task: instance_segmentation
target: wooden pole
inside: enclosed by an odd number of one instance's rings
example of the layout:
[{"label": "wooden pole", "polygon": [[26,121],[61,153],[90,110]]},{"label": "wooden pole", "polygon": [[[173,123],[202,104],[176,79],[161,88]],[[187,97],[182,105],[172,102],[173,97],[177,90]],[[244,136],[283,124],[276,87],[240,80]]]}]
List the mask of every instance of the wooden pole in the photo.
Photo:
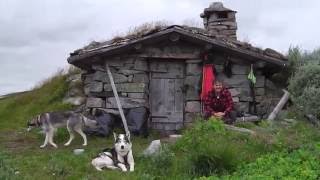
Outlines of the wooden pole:
[{"label": "wooden pole", "polygon": [[126,119],[124,115],[122,107],[120,101],[116,88],[113,78],[112,74],[109,68],[108,63],[106,66],[108,76],[109,76],[110,83],[113,91],[113,93],[115,97],[118,109],[124,126],[126,134],[130,134],[130,132],[128,128]]},{"label": "wooden pole", "polygon": [[231,125],[224,124],[225,128],[229,130],[238,131],[236,132],[246,133],[251,135],[255,135],[256,134],[255,131],[250,130],[245,128],[236,127]]},{"label": "wooden pole", "polygon": [[290,93],[287,91],[283,89],[284,93],[284,94],[277,105],[272,112],[268,117],[267,120],[274,120],[277,115],[279,112],[284,106],[288,100],[289,98]]}]

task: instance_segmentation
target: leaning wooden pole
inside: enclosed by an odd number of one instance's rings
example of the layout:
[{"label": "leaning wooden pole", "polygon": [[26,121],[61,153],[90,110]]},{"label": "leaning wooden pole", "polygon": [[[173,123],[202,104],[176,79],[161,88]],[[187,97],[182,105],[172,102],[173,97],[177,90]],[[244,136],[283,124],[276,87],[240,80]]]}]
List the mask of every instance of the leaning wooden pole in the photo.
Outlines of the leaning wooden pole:
[{"label": "leaning wooden pole", "polygon": [[284,94],[277,105],[272,112],[268,117],[267,120],[274,120],[277,115],[279,112],[284,106],[288,100],[289,98],[290,93],[288,91],[284,90],[283,89],[284,93]]},{"label": "leaning wooden pole", "polygon": [[114,95],[116,100],[117,106],[119,110],[120,115],[125,129],[126,134],[130,134],[130,132],[128,128],[126,119],[123,112],[122,106],[120,102],[120,101],[116,88],[112,74],[109,68],[108,64],[107,63],[106,67],[110,82],[113,92]]}]

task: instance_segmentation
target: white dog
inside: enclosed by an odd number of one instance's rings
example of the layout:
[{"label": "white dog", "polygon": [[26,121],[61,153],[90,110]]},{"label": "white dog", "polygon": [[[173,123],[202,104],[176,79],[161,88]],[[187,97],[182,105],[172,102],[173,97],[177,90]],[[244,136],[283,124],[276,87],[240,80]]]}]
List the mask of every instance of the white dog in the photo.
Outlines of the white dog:
[{"label": "white dog", "polygon": [[29,131],[34,127],[41,127],[45,133],[46,134],[44,143],[40,147],[40,148],[44,148],[48,143],[57,148],[57,146],[53,141],[53,137],[55,132],[57,128],[62,127],[66,127],[70,135],[70,137],[68,141],[63,145],[67,146],[70,145],[71,142],[74,138],[74,132],[75,132],[79,133],[82,137],[84,142],[83,141],[83,146],[87,146],[87,140],[86,136],[83,132],[83,128],[85,125],[88,126],[95,127],[97,126],[97,122],[93,120],[87,119],[84,115],[70,111],[66,111],[68,112],[52,112],[41,114],[36,117],[30,121],[28,123],[28,131]]},{"label": "white dog", "polygon": [[106,149],[95,158],[92,160],[92,164],[96,169],[100,171],[105,167],[111,169],[119,169],[124,172],[128,171],[134,171],[134,160],[132,152],[132,144],[130,140],[130,134],[124,135],[126,134],[121,134],[117,135],[116,133],[112,133],[114,134],[114,139],[115,143],[113,148],[111,149]]}]

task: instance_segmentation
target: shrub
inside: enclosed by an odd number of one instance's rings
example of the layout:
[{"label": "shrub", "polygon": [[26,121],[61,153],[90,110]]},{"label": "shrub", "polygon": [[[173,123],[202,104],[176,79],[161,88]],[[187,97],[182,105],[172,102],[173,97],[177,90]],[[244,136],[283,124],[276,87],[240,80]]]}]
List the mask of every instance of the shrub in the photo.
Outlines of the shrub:
[{"label": "shrub", "polygon": [[320,115],[320,102],[319,104],[318,99],[320,96],[320,65],[309,64],[299,68],[295,75],[290,79],[289,90],[292,95],[292,99],[296,106],[303,111],[304,114],[311,114],[309,113],[316,115],[319,119]]},{"label": "shrub", "polygon": [[196,177],[212,175],[220,175],[232,173],[236,168],[239,165],[244,162],[251,162],[261,155],[271,150],[269,144],[254,137],[236,132],[228,131],[224,128],[223,122],[216,119],[210,119],[207,121],[198,121],[193,128],[186,131],[181,139],[174,145],[173,150],[178,152],[182,152],[185,159],[183,170],[187,174],[192,177]]}]

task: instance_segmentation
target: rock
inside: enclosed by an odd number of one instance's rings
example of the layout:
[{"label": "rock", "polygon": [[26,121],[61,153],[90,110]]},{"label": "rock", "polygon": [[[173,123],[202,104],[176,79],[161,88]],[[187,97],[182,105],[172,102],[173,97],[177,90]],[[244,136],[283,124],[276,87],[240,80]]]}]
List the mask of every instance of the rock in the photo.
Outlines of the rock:
[{"label": "rock", "polygon": [[101,82],[94,81],[89,84],[85,85],[85,92],[86,94],[92,92],[102,92],[103,90],[103,83]]},{"label": "rock", "polygon": [[74,74],[69,76],[68,76],[66,80],[68,82],[72,82],[76,81],[77,82],[81,82],[81,74]]},{"label": "rock", "polygon": [[194,64],[188,63],[186,66],[186,75],[201,75],[202,73],[202,66],[198,64]]},{"label": "rock", "polygon": [[185,113],[185,121],[183,122],[187,123],[191,123],[195,121],[197,117],[200,117],[200,113]]},{"label": "rock", "polygon": [[101,108],[105,107],[105,101],[103,99],[99,98],[97,98],[89,97],[88,99],[87,97],[86,107],[91,108]]},{"label": "rock", "polygon": [[147,71],[148,69],[148,65],[146,60],[141,59],[137,59],[134,64],[134,69],[137,70]]},{"label": "rock", "polygon": [[201,108],[200,101],[189,101],[187,102],[186,103],[185,112],[196,113],[201,111]]},{"label": "rock", "polygon": [[149,78],[147,74],[135,74],[133,77],[132,82],[137,83],[148,83],[149,82]]},{"label": "rock", "polygon": [[78,106],[82,104],[84,104],[86,98],[84,97],[70,97],[66,98],[62,101],[65,103],[67,103]]},{"label": "rock", "polygon": [[[122,108],[130,108],[143,107],[147,107],[148,105],[145,99],[135,99],[131,98],[119,97]],[[118,108],[116,101],[114,97],[109,97],[111,98],[107,98],[106,107],[107,108]]]},{"label": "rock", "polygon": [[186,100],[200,100],[200,91],[201,85],[200,80],[201,82],[201,77],[199,76],[186,76],[185,81],[185,86],[184,86],[186,93]]},{"label": "rock", "polygon": [[159,140],[156,140],[152,141],[148,147],[146,147],[148,148],[144,150],[143,155],[144,155],[148,156],[153,155],[159,152],[161,148],[161,141]]},{"label": "rock", "polygon": [[85,150],[83,149],[74,149],[73,152],[75,155],[79,155],[83,153]]},{"label": "rock", "polygon": [[[141,93],[146,92],[146,89],[147,87],[145,83],[124,83],[120,84],[117,84],[115,85],[118,92],[124,92]],[[112,88],[110,84],[105,84],[104,89],[106,91],[112,91]]]}]

